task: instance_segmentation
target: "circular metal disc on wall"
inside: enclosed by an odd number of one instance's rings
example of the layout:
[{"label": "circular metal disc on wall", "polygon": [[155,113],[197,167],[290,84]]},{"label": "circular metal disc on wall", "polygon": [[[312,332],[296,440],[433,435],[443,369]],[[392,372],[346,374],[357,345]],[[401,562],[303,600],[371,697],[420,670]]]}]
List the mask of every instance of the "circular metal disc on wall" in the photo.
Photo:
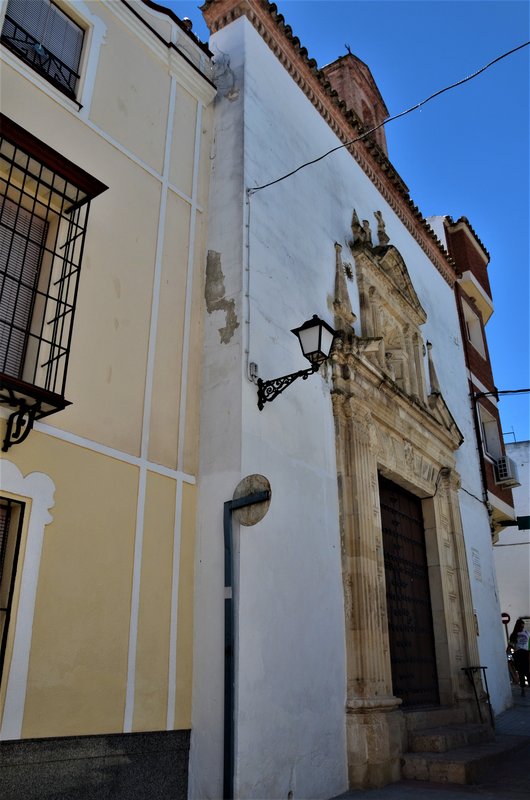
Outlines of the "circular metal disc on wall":
[{"label": "circular metal disc on wall", "polygon": [[[263,475],[253,474],[242,479],[236,488],[232,499],[235,500],[264,491],[271,493],[271,489],[269,481]],[[251,526],[262,520],[269,508],[271,500],[270,495],[268,500],[250,505],[233,511],[233,517],[241,524],[245,526]]]}]

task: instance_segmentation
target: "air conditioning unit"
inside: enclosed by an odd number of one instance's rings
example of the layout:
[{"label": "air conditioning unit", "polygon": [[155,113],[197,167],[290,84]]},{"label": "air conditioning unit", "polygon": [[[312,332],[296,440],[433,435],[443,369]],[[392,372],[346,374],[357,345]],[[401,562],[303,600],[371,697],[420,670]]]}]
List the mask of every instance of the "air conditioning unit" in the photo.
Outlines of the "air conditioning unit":
[{"label": "air conditioning unit", "polygon": [[497,460],[494,466],[495,476],[495,483],[506,488],[517,487],[521,485],[518,476],[517,464],[508,456],[504,456]]}]

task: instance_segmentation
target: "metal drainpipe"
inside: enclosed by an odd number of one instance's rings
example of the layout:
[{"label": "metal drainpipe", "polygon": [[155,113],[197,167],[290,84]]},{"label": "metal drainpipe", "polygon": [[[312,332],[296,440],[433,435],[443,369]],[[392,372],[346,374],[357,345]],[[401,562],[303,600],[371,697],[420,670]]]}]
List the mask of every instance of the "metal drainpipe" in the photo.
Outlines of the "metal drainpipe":
[{"label": "metal drainpipe", "polygon": [[241,498],[225,502],[223,519],[224,535],[224,577],[225,593],[224,612],[225,644],[224,675],[224,737],[223,760],[223,800],[232,800],[234,789],[234,684],[235,680],[234,663],[234,645],[235,621],[232,580],[233,576],[232,511],[268,500],[271,495],[270,491],[260,491]]}]

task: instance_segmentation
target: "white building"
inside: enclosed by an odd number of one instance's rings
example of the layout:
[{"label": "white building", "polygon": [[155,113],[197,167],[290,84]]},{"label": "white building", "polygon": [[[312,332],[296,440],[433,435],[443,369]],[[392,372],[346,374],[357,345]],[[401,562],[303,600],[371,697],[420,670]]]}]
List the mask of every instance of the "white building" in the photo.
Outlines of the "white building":
[{"label": "white building", "polygon": [[[518,617],[526,617],[530,623],[530,531],[526,529],[520,530],[515,526],[509,526],[501,533],[494,549],[495,563],[499,588],[500,603],[502,612],[509,615],[508,631],[510,634]],[[508,454],[517,467],[519,480],[521,485],[513,490],[515,509],[517,517],[528,517],[530,513],[530,441],[507,443],[506,448]]]},{"label": "white building", "polygon": [[[401,760],[418,706],[449,707],[471,722],[479,713],[463,668],[481,664],[494,674],[493,701],[498,711],[509,701],[501,628],[490,623],[500,618],[491,563],[490,517],[482,493],[466,361],[455,294],[456,265],[411,200],[406,187],[388,159],[383,131],[343,148],[388,113],[367,66],[349,54],[321,72],[273,5],[253,0],[208,0],[203,7],[217,67],[208,249],[196,577],[195,634],[190,793],[193,798],[222,796],[243,797],[329,797],[351,786],[376,786],[401,777]],[[259,410],[256,383],[303,370],[304,362],[291,330],[317,314],[340,333],[330,363]],[[270,484],[272,496],[266,515],[252,527],[240,526],[233,514],[233,578],[224,589],[223,511],[243,478],[255,475],[238,492],[239,497]],[[225,648],[223,603],[235,607],[234,697],[224,693]],[[473,547],[478,551],[476,574],[470,582],[468,563],[473,564]],[[481,531],[468,547],[464,537],[470,527]],[[333,148],[337,152],[313,164],[309,163]]]}]

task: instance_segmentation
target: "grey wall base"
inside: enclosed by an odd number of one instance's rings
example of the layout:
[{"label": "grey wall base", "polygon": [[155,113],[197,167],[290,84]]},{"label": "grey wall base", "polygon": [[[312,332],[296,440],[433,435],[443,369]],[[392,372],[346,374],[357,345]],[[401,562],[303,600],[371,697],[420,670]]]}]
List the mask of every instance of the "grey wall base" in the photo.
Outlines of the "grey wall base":
[{"label": "grey wall base", "polygon": [[186,800],[190,735],[190,731],[120,734],[77,737],[68,737],[0,742],[0,799],[10,800]]}]

